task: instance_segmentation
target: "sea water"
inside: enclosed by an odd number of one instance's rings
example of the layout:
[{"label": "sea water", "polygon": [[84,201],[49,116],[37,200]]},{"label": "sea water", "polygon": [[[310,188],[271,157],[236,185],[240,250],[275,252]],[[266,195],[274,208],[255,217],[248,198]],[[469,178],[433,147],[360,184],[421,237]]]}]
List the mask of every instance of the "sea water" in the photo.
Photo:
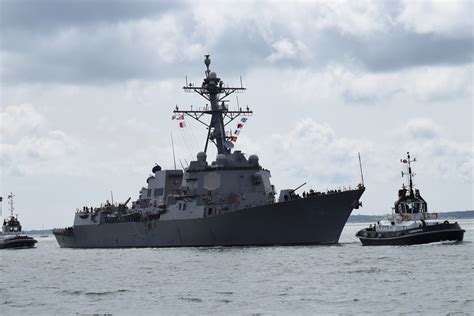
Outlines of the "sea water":
[{"label": "sea water", "polygon": [[378,247],[362,246],[355,236],[356,232],[369,224],[347,224],[341,236],[340,244],[332,246],[177,248],[119,249],[60,249],[53,237],[39,238],[36,249],[0,250],[0,314],[125,314],[385,314],[474,314],[474,221],[466,220],[459,223],[466,231],[464,241],[460,243],[446,242],[412,246],[388,246]]}]

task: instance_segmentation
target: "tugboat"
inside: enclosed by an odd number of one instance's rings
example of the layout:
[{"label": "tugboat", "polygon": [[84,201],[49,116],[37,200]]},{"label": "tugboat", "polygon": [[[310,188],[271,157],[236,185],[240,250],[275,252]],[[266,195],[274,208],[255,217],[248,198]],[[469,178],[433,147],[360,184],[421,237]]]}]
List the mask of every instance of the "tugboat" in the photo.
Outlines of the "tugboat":
[{"label": "tugboat", "polygon": [[414,190],[413,185],[413,178],[415,174],[412,171],[411,164],[416,161],[416,158],[411,159],[409,152],[407,152],[407,159],[401,159],[402,163],[406,164],[407,168],[407,172],[402,172],[402,177],[408,174],[408,190],[404,183],[398,193],[398,199],[395,203],[392,214],[368,228],[359,231],[356,235],[361,241],[363,245],[410,245],[444,241],[462,241],[465,230],[463,230],[457,222],[451,223],[447,220],[443,221],[439,220],[438,213],[429,213],[427,204],[421,195],[418,189]]},{"label": "tugboat", "polygon": [[[271,173],[261,165],[258,155],[247,156],[239,150],[234,150],[237,136],[253,112],[248,108],[230,109],[227,98],[231,94],[245,91],[245,87],[233,87],[226,84],[209,68],[211,61],[207,54],[204,62],[206,69],[202,84],[187,83],[183,88],[186,92],[196,93],[205,98],[207,105],[184,110],[176,106],[172,118],[178,121],[180,128],[184,128],[188,119],[197,121],[207,128],[204,150],[196,154],[196,159],[180,169],[163,170],[157,165],[153,167],[144,187],[140,191],[139,198],[127,206],[130,199],[118,205],[107,203],[99,207],[84,207],[76,212],[73,227],[52,230],[60,247],[74,248],[176,247],[189,246],[245,246],[331,244],[337,243],[343,228],[352,210],[361,205],[359,200],[365,189],[362,183],[353,188],[333,190],[325,192],[310,191],[297,194],[299,188],[281,189],[278,199],[275,187],[271,183]],[[207,149],[214,144],[218,153],[214,160],[208,160]]]},{"label": "tugboat", "polygon": [[13,248],[30,248],[34,247],[37,242],[34,238],[28,236],[22,233],[22,227],[18,219],[18,215],[14,216],[14,202],[13,200],[14,196],[12,192],[8,197],[10,206],[10,216],[4,219],[2,227],[2,232],[0,235],[0,249]]}]

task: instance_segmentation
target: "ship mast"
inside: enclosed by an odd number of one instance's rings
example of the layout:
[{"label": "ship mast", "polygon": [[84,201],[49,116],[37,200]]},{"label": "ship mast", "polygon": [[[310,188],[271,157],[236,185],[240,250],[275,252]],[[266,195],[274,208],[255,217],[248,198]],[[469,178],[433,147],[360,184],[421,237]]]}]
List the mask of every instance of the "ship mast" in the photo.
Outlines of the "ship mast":
[{"label": "ship mast", "polygon": [[9,199],[10,211],[11,217],[14,217],[14,202],[13,200],[14,196],[12,192],[8,195],[7,199],[8,198]]},{"label": "ship mast", "polygon": [[[215,72],[211,72],[209,68],[211,62],[210,55],[205,55],[204,62],[206,66],[205,77],[201,86],[196,86],[191,83],[187,84],[182,88],[187,92],[193,92],[197,93],[210,102],[210,109],[206,104],[206,107],[200,110],[180,110],[177,106],[173,113],[180,115],[186,115],[196,120],[207,127],[208,131],[204,151],[207,152],[209,141],[213,142],[217,149],[218,154],[230,154],[234,145],[231,141],[231,136],[225,134],[225,127],[231,122],[241,115],[251,115],[254,113],[247,107],[245,111],[240,108],[235,111],[229,110],[225,100],[230,94],[244,91],[247,88],[241,87],[231,87],[225,86],[222,80],[218,78]],[[211,119],[208,124],[203,120],[204,115],[210,115]]]},{"label": "ship mast", "polygon": [[401,162],[407,164],[408,173],[402,171],[402,177],[408,174],[410,196],[412,197],[414,196],[413,185],[413,178],[415,175],[416,174],[412,172],[411,165],[412,162],[416,162],[416,158],[411,159],[409,152],[407,152],[407,159],[401,159]]}]

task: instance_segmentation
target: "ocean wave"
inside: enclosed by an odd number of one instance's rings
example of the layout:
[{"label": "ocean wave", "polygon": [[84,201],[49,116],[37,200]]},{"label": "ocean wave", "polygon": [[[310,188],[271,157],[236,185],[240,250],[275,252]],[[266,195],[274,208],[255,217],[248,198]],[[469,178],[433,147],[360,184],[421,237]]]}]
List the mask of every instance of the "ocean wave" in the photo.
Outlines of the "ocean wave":
[{"label": "ocean wave", "polygon": [[129,290],[123,289],[118,289],[120,290],[112,291],[104,291],[90,292],[86,292],[85,295],[90,296],[101,296],[112,295],[117,293],[121,293],[130,292]]},{"label": "ocean wave", "polygon": [[184,301],[193,302],[202,302],[202,299],[198,298],[190,297],[180,297],[179,299]]},{"label": "ocean wave", "polygon": [[79,290],[64,290],[60,292],[62,294],[73,295],[77,295],[96,296],[102,296],[111,295],[115,294],[120,293],[130,292],[130,290],[124,289],[118,289],[120,290],[110,291],[92,291],[86,292]]}]

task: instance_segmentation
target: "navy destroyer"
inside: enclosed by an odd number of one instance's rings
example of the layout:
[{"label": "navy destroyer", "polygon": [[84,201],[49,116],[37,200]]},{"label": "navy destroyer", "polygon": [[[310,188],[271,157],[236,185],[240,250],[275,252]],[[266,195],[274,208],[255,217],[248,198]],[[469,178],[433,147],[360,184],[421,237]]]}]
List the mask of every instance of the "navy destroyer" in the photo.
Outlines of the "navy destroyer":
[{"label": "navy destroyer", "polygon": [[407,158],[400,161],[407,165],[407,172],[402,172],[402,177],[408,175],[408,185],[403,184],[401,189],[398,192],[398,198],[392,210],[392,214],[388,215],[385,219],[358,232],[356,235],[361,241],[363,245],[405,245],[422,244],[443,241],[463,241],[464,231],[457,222],[451,223],[447,220],[443,221],[439,220],[438,214],[428,212],[428,207],[427,203],[421,195],[419,190],[413,188],[413,174],[411,165],[416,159],[412,159],[408,151]]},{"label": "navy destroyer", "polygon": [[34,247],[37,242],[35,239],[26,235],[22,231],[22,227],[18,218],[18,215],[14,215],[14,196],[12,192],[8,196],[10,207],[10,216],[6,217],[3,222],[2,229],[0,236],[0,249],[17,248],[30,248]]},{"label": "navy destroyer", "polygon": [[[247,156],[239,150],[234,150],[235,133],[225,133],[230,122],[241,124],[253,113],[249,108],[230,110],[226,100],[229,95],[245,90],[242,84],[238,87],[228,87],[210,68],[210,57],[205,55],[205,77],[201,85],[186,84],[183,89],[200,95],[210,104],[197,110],[181,110],[176,106],[173,117],[181,120],[185,117],[196,120],[207,127],[207,136],[203,152],[198,153],[195,160],[181,170],[163,170],[157,165],[152,168],[152,174],[147,180],[147,186],[142,188],[138,199],[129,205],[131,198],[121,204],[106,203],[100,207],[86,207],[76,212],[73,226],[52,231],[61,247],[80,248],[148,247],[297,245],[337,243],[343,228],[352,210],[361,206],[359,200],[365,189],[362,183],[352,189],[319,192],[311,191],[301,197],[294,189],[282,189],[277,200],[275,187],[270,182],[271,172],[261,166],[258,156],[254,155]],[[208,162],[207,152],[209,144],[215,144],[217,155],[214,161]]]}]

